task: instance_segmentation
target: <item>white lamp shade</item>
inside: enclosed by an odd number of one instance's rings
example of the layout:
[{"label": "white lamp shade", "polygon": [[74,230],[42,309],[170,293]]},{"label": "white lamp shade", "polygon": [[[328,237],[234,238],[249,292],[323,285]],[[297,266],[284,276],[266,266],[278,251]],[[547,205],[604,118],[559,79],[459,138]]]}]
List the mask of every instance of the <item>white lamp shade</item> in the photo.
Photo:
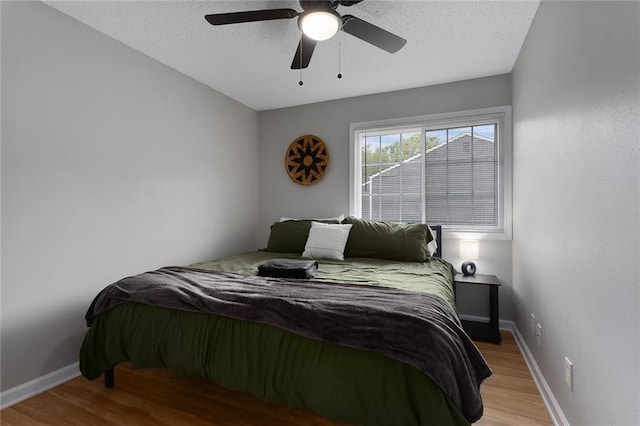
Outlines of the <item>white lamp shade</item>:
[{"label": "white lamp shade", "polygon": [[460,240],[459,245],[459,255],[461,259],[466,260],[479,260],[479,242],[476,240]]},{"label": "white lamp shade", "polygon": [[300,28],[306,36],[314,40],[320,41],[327,40],[337,33],[341,24],[340,16],[332,10],[319,10],[306,13],[300,17],[299,24]]}]

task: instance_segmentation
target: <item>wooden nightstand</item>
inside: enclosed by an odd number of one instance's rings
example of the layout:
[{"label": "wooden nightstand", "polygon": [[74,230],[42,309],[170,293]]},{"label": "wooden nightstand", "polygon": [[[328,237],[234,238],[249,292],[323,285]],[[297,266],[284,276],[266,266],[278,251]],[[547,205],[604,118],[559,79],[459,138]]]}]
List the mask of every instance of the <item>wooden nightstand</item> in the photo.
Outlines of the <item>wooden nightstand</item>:
[{"label": "wooden nightstand", "polygon": [[499,288],[501,284],[498,278],[494,275],[476,274],[473,276],[465,276],[462,274],[456,274],[454,281],[454,291],[457,291],[457,284],[474,285],[483,285],[489,287],[489,295],[490,319],[489,323],[467,320],[461,320],[464,329],[470,337],[480,340],[488,341],[493,343],[500,344],[502,340],[499,329]]}]

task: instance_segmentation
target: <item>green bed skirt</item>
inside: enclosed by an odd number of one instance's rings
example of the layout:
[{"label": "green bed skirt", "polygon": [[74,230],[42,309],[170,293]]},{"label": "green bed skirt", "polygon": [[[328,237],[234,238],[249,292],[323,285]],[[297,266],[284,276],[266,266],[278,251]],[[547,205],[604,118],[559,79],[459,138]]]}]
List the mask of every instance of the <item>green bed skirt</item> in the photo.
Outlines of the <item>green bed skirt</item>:
[{"label": "green bed skirt", "polygon": [[130,361],[134,368],[168,368],[178,376],[203,377],[223,387],[250,393],[262,399],[294,407],[305,407],[332,420],[357,424],[389,426],[422,425],[469,425],[467,421],[453,404],[429,378],[415,368],[375,353],[340,346],[299,336],[275,327],[203,313],[179,311],[127,302],[99,316],[86,334],[80,353],[80,371],[91,381],[121,362]]}]

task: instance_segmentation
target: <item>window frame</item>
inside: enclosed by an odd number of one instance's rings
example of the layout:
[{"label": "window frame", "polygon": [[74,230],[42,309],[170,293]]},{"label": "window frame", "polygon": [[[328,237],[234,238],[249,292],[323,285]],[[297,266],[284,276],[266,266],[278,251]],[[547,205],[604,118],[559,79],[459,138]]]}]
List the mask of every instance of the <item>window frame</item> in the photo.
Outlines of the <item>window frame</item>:
[{"label": "window frame", "polygon": [[439,129],[486,124],[487,120],[495,121],[497,125],[499,187],[498,188],[498,221],[504,225],[502,230],[493,229],[489,227],[437,224],[432,225],[441,225],[444,237],[461,238],[512,240],[512,105],[501,106],[402,118],[352,123],[350,125],[349,168],[349,214],[354,216],[361,217],[361,170],[362,164],[361,149],[357,135],[365,131],[372,132],[392,132],[412,128],[421,130],[423,140],[422,149],[424,155],[424,139],[426,131]]}]

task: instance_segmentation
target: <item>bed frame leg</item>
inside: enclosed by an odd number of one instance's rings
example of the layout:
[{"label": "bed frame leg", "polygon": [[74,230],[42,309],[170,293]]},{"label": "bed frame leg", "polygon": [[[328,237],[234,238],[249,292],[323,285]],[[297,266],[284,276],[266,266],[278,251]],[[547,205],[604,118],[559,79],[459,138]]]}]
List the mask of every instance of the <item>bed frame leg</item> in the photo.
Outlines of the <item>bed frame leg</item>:
[{"label": "bed frame leg", "polygon": [[104,382],[105,388],[113,388],[114,386],[114,370],[115,369],[111,368],[104,372]]}]

